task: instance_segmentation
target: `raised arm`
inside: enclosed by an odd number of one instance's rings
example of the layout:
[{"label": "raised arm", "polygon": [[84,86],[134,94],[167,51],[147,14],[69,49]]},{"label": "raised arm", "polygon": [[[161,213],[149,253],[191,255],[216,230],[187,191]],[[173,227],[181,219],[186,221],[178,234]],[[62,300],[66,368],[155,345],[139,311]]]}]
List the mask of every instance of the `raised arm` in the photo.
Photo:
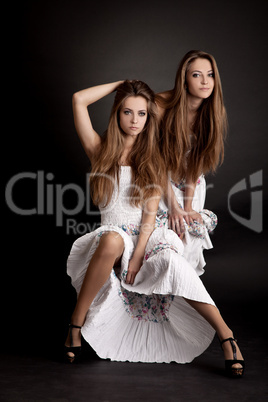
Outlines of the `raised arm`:
[{"label": "raised arm", "polygon": [[75,127],[83,147],[89,159],[93,156],[97,148],[100,143],[100,137],[97,133],[93,128],[87,107],[102,98],[113,92],[123,81],[118,81],[116,82],[110,83],[96,86],[76,92],[73,96],[72,102],[73,104],[73,110]]},{"label": "raised arm", "polygon": [[156,216],[160,199],[161,197],[157,196],[149,199],[146,203],[143,213],[142,220],[139,237],[135,250],[131,259],[129,263],[128,271],[126,279],[126,284],[133,284],[136,276],[140,269],[142,265],[145,252],[146,245],[150,236],[155,228],[155,224]]}]

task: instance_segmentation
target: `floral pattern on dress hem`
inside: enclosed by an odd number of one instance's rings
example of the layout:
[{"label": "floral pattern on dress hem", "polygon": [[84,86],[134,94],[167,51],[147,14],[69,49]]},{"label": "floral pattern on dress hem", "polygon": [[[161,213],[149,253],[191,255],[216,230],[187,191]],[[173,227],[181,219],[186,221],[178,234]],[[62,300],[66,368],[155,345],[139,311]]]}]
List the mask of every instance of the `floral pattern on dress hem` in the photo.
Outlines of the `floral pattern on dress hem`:
[{"label": "floral pattern on dress hem", "polygon": [[151,255],[153,254],[153,255],[165,249],[173,250],[174,252],[178,253],[178,252],[177,248],[173,245],[169,243],[165,243],[159,242],[154,248],[147,253],[146,254],[144,258],[146,260],[148,260]]},{"label": "floral pattern on dress hem", "polygon": [[121,287],[120,287],[119,291],[119,295],[124,305],[126,311],[132,319],[136,319],[140,321],[149,321],[157,323],[170,320],[168,315],[170,306],[174,298],[174,295],[155,295],[157,294],[150,295],[140,294],[135,292],[131,292]]}]

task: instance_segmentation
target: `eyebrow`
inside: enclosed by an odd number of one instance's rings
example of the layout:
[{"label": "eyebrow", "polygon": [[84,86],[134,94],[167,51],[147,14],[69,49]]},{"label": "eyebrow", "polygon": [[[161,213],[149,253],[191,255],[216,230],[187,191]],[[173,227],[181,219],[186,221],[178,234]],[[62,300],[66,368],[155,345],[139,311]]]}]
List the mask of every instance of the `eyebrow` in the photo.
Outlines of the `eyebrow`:
[{"label": "eyebrow", "polygon": [[[203,71],[198,70],[193,70],[192,73],[195,72],[203,73],[201,72]],[[213,72],[213,70],[211,69],[206,72],[210,73],[208,72]]]},{"label": "eyebrow", "polygon": [[[138,112],[147,112],[147,110],[145,109],[140,109],[142,110],[138,110]],[[124,106],[124,110],[134,111],[132,109],[125,107]]]}]

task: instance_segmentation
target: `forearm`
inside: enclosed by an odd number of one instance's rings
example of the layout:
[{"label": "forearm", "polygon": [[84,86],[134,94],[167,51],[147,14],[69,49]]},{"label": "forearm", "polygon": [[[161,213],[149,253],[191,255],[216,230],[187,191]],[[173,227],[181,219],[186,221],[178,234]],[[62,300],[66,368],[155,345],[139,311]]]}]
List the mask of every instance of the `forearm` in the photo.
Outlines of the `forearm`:
[{"label": "forearm", "polygon": [[169,211],[172,211],[172,213],[179,212],[180,212],[180,208],[171,184],[170,179],[168,182],[167,188],[167,192],[165,197],[165,201]]},{"label": "forearm", "polygon": [[78,135],[84,148],[86,153],[90,160],[95,153],[101,141],[99,136],[93,127],[88,111],[87,106],[95,102],[109,94],[115,90],[123,81],[118,81],[116,82],[92,87],[75,93],[72,100],[73,104],[74,123]]},{"label": "forearm", "polygon": [[142,220],[140,228],[140,232],[138,241],[133,256],[143,258],[145,251],[146,245],[151,235],[155,228],[156,215],[157,213],[159,202],[160,201],[159,197],[154,197],[146,203],[146,207],[143,212]]},{"label": "forearm", "polygon": [[197,183],[188,178],[186,178],[185,186],[184,203],[184,209],[185,211],[193,209],[192,208],[192,204],[196,186]]},{"label": "forearm", "polygon": [[133,256],[134,257],[142,260],[144,256],[147,243],[151,235],[155,228],[155,220],[154,218],[154,223],[146,223],[142,224],[140,228],[140,232],[138,242],[135,249]]},{"label": "forearm", "polygon": [[155,226],[155,222],[159,201],[159,197],[156,197],[146,202],[146,207],[143,212],[142,222],[141,222],[139,238],[135,249],[132,257],[129,263],[127,276],[126,281],[127,284],[133,284],[136,276],[140,269],[142,265],[145,253],[146,246],[149,239],[153,231]]},{"label": "forearm", "polygon": [[116,90],[116,89],[120,84],[124,82],[125,81],[116,81],[116,82],[94,86],[80,91],[75,93],[73,96],[73,103],[82,105],[87,106],[110,94],[111,93]]},{"label": "forearm", "polygon": [[202,216],[198,213],[200,212],[193,209],[193,200],[197,182],[193,182],[192,180],[186,180],[185,186],[184,205],[184,209],[187,214],[185,218],[186,222],[188,225],[193,223],[196,221],[202,224],[203,222]]}]

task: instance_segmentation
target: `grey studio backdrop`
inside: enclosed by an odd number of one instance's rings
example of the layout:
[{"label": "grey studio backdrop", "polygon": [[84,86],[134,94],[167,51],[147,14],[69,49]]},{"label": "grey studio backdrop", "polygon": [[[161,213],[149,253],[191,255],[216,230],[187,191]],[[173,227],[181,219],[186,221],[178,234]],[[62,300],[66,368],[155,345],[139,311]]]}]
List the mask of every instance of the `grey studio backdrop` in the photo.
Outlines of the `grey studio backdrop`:
[{"label": "grey studio backdrop", "polygon": [[[66,260],[73,241],[87,231],[95,228],[99,219],[88,198],[87,176],[90,167],[74,128],[71,104],[72,94],[76,91],[94,85],[128,78],[144,80],[156,92],[172,89],[179,60],[191,49],[200,49],[213,54],[218,64],[229,121],[225,160],[215,175],[209,175],[206,206],[218,215],[219,223],[212,240],[214,249],[205,254],[207,265],[203,280],[216,303],[225,311],[232,326],[245,324],[245,332],[251,324],[261,333],[261,324],[254,321],[254,309],[263,307],[267,283],[264,216],[266,198],[264,181],[267,175],[267,53],[264,48],[267,37],[265,29],[265,2],[256,0],[253,7],[251,2],[239,1],[166,1],[107,2],[77,1],[27,1],[13,9],[12,28],[16,35],[12,36],[7,58],[12,78],[9,84],[9,106],[6,113],[10,126],[7,136],[8,164],[4,172],[6,192],[5,225],[6,251],[9,257],[6,281],[9,285],[2,319],[11,330],[6,338],[6,345],[17,339],[15,328],[23,328],[24,323],[34,326],[34,337],[22,331],[20,336],[24,346],[33,350],[51,350],[60,344],[75,301],[75,293],[66,274]],[[106,128],[113,99],[113,94],[90,107],[90,114],[97,132],[102,133]],[[53,326],[53,340],[50,334]]]}]

